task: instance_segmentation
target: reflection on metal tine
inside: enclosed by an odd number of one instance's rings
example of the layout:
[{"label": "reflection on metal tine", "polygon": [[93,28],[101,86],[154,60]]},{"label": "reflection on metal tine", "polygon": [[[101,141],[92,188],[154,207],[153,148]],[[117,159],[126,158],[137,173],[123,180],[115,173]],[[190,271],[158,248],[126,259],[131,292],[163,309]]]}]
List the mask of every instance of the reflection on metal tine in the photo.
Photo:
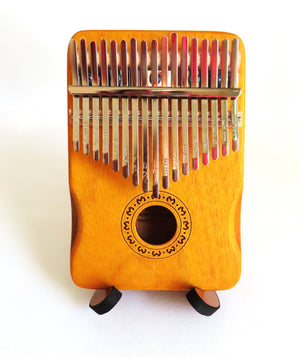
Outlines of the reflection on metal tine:
[{"label": "reflection on metal tine", "polygon": [[[102,145],[103,163],[106,164],[110,163],[109,162],[109,97],[102,97]],[[106,40],[102,39],[100,44],[101,54],[101,74],[102,86],[108,86],[108,76],[107,53],[107,47]]]},{"label": "reflection on metal tine", "polygon": [[[209,149],[208,126],[208,99],[201,99],[201,110],[202,132],[202,161],[204,165],[207,165],[209,161]],[[201,57],[201,88],[208,88],[208,40],[204,39],[202,42]]]},{"label": "reflection on metal tine", "polygon": [[[169,139],[168,114],[168,98],[161,98],[162,122],[162,174],[163,188],[166,189],[169,187]],[[161,40],[161,80],[163,88],[168,86],[168,38],[164,35]]]},{"label": "reflection on metal tine", "polygon": [[[222,131],[222,155],[224,156],[228,155],[228,102],[227,98],[225,99],[221,99],[221,109]],[[221,88],[228,88],[228,55],[229,41],[225,38],[222,42],[221,65]]]},{"label": "reflection on metal tine", "polygon": [[80,42],[80,55],[81,65],[81,69],[82,85],[86,86],[89,85],[88,80],[88,71],[87,54],[86,41],[83,39],[81,39]]},{"label": "reflection on metal tine", "polygon": [[[117,172],[119,169],[119,97],[113,97],[112,100],[112,161],[113,171]],[[117,51],[117,43],[113,40],[111,43],[111,85],[116,87],[118,84],[118,74]]]},{"label": "reflection on metal tine", "polygon": [[[172,132],[172,177],[173,181],[177,182],[179,178],[178,151],[178,99],[176,98],[171,98]],[[171,87],[178,87],[178,58],[177,60],[178,52],[178,36],[176,32],[171,35]]]},{"label": "reflection on metal tine", "polygon": [[[97,161],[98,159],[99,161],[99,97],[95,95],[92,99],[92,104],[93,126],[93,159]],[[96,41],[95,43],[93,40],[90,44],[91,69],[92,75],[92,86],[99,86],[98,70],[97,47]]]},{"label": "reflection on metal tine", "polygon": [[[159,140],[158,109],[158,99],[153,97],[151,101],[152,105],[152,150],[153,154],[152,158],[153,170],[153,194],[154,198],[159,198]],[[153,87],[157,87],[158,83],[158,42],[154,39],[151,44],[151,62],[152,66],[151,81]]]},{"label": "reflection on metal tine", "polygon": [[[80,147],[79,132],[79,102],[80,104],[79,96],[74,95],[73,98],[73,149],[74,151],[78,151]],[[72,85],[79,85],[79,73],[77,57],[77,44],[75,40],[73,39],[72,38],[69,44],[69,55],[71,67],[72,77]]]},{"label": "reflection on metal tine", "polygon": [[[193,169],[199,169],[199,149],[198,126],[198,99],[192,99],[191,102],[192,126],[192,163]],[[191,87],[198,87],[198,38],[193,38],[191,42]]]},{"label": "reflection on metal tine", "polygon": [[[90,154],[89,153],[89,97],[85,95],[82,99],[83,111],[83,153],[86,155]],[[81,69],[81,73],[82,85],[84,86],[88,86],[89,84],[88,76],[88,72],[87,51],[86,42],[83,38],[80,41],[80,49]]]},{"label": "reflection on metal tine", "polygon": [[[218,99],[214,97],[211,101],[211,108],[212,142],[212,159],[215,160],[219,157],[219,146],[218,123]],[[211,88],[218,88],[218,71],[219,41],[216,39],[212,41],[211,69]]]},{"label": "reflection on metal tine", "polygon": [[[239,40],[237,39],[233,39],[232,41],[231,56],[231,80],[230,87],[233,88],[237,88],[238,86],[238,67],[239,45]],[[231,99],[231,106],[232,128],[232,150],[234,151],[238,151],[239,147],[239,140],[238,117],[238,110],[237,99]]]},{"label": "reflection on metal tine", "polygon": [[[138,145],[139,141],[138,130],[138,98],[132,97],[131,101],[132,107],[132,166],[133,174],[132,172],[133,185],[136,186],[139,184],[139,150]],[[137,71],[138,73],[137,62],[137,40],[134,38],[131,39],[130,57],[131,61],[131,86],[138,86],[138,76]]]},{"label": "reflection on metal tine", "polygon": [[[129,130],[128,113],[129,109],[128,104],[128,97],[122,97],[122,167],[123,177],[127,178],[129,175]],[[127,52],[127,43],[124,39],[121,42],[121,84],[124,88],[128,86],[128,75]]]},{"label": "reflection on metal tine", "polygon": [[[142,156],[142,160],[143,164],[142,168],[143,186],[143,191],[148,193],[149,189],[149,144],[148,121],[148,98],[142,98]],[[146,88],[148,80],[148,71],[147,54],[148,56],[147,42],[145,41],[141,41],[141,86]]]},{"label": "reflection on metal tine", "polygon": [[[181,106],[182,128],[182,173],[186,176],[189,172],[189,156],[188,133],[188,99],[184,97],[181,101]],[[183,38],[182,36],[181,57],[181,87],[188,87],[188,39],[185,35]]]}]

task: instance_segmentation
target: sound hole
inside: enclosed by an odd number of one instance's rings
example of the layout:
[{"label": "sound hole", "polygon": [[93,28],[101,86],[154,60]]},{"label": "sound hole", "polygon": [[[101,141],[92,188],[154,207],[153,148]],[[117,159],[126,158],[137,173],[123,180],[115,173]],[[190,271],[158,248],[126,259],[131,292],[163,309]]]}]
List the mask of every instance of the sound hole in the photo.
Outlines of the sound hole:
[{"label": "sound hole", "polygon": [[175,234],[177,227],[176,219],[172,212],[168,209],[162,206],[154,205],[156,206],[150,206],[141,211],[137,218],[136,223],[136,228],[139,235],[144,241],[150,244],[155,245],[160,245],[166,243],[172,239]]}]

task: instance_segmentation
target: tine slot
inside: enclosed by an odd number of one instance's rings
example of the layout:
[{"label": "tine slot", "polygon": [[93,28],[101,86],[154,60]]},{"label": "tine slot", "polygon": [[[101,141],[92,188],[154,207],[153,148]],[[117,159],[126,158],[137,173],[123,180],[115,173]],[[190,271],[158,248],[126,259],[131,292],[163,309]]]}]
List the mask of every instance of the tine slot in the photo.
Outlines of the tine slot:
[{"label": "tine slot", "polygon": [[[166,189],[169,187],[169,139],[168,116],[168,98],[161,98],[162,124],[162,178],[163,188]],[[163,88],[168,86],[168,38],[164,35],[161,40],[161,80]]]},{"label": "tine slot", "polygon": [[[132,97],[131,101],[132,109],[132,168],[133,172],[132,175],[133,185],[136,186],[139,184],[139,160],[138,145],[139,141],[138,124],[138,98]],[[134,37],[131,40],[130,52],[131,66],[131,85],[134,87],[138,86],[138,79],[137,56],[137,41]]]},{"label": "tine slot", "polygon": [[[171,101],[172,128],[172,178],[174,182],[178,181],[179,177],[178,152],[178,98],[172,98]],[[176,32],[171,35],[171,87],[177,87],[178,85],[178,36]]]},{"label": "tine slot", "polygon": [[[109,97],[102,97],[102,148],[103,162],[106,166],[109,162]],[[106,40],[102,39],[100,44],[101,54],[101,72],[102,86],[108,86],[108,76],[107,53],[107,47]]]},{"label": "tine slot", "polygon": [[[239,40],[237,39],[233,39],[232,41],[231,54],[231,80],[230,87],[233,88],[237,88],[238,86],[238,67],[239,45]],[[237,98],[233,99],[232,97],[231,102],[231,107],[232,129],[232,150],[234,151],[238,151],[239,147],[239,142],[238,119],[238,105]]]},{"label": "tine slot", "polygon": [[[153,180],[153,196],[158,199],[159,196],[159,136],[158,113],[158,99],[153,97],[151,101],[152,107],[152,150]],[[154,39],[151,44],[151,57],[152,71],[151,78],[152,86],[157,88],[158,82],[158,42]]]},{"label": "tine slot", "polygon": [[[191,99],[191,103],[192,125],[192,165],[193,169],[199,169],[199,150],[198,117],[198,99]],[[198,39],[193,37],[191,44],[191,87],[198,87]]]},{"label": "tine slot", "polygon": [[[89,97],[87,96],[83,96],[82,101],[83,109],[83,153],[86,155],[90,154],[89,153]],[[81,69],[81,73],[82,85],[84,86],[88,86],[89,84],[88,76],[88,72],[87,51],[86,42],[83,38],[80,41],[80,51]]]},{"label": "tine slot", "polygon": [[[73,149],[74,151],[78,151],[80,147],[79,132],[79,111],[80,101],[79,96],[74,95],[73,98]],[[71,38],[69,45],[69,54],[71,67],[72,77],[72,85],[79,85],[79,72],[77,56],[77,44],[75,40]]]},{"label": "tine slot", "polygon": [[[187,175],[189,171],[189,156],[188,133],[188,99],[184,97],[181,101],[181,106],[182,128],[182,174]],[[183,38],[182,36],[181,59],[181,87],[188,87],[188,39],[185,35]]]},{"label": "tine slot", "polygon": [[[222,98],[221,101],[221,109],[222,131],[222,155],[224,156],[228,155],[228,148],[229,150],[228,143],[228,102],[227,98]],[[221,88],[228,88],[228,52],[229,42],[226,38],[222,42],[221,65]]]},{"label": "tine slot", "polygon": [[[211,114],[212,136],[212,159],[214,160],[218,159],[219,153],[219,146],[218,123],[218,98],[211,98]],[[218,88],[218,63],[219,41],[216,39],[212,41],[211,69],[211,88]]]},{"label": "tine slot", "polygon": [[[92,99],[92,104],[93,126],[93,158],[95,161],[99,160],[99,97],[95,95]],[[92,86],[99,86],[98,70],[97,47],[96,41],[95,43],[93,40],[90,44],[91,69],[92,75]]]},{"label": "tine slot", "polygon": [[[202,164],[207,165],[209,161],[209,149],[208,126],[208,99],[201,99],[201,110],[202,132]],[[204,39],[202,42],[201,57],[201,88],[208,88],[208,40]]]},{"label": "tine slot", "polygon": [[[142,160],[143,164],[142,168],[143,186],[143,191],[148,193],[149,189],[149,143],[148,120],[148,98],[142,98],[142,156]],[[148,71],[147,54],[148,56],[147,42],[145,41],[141,41],[141,86],[146,88],[148,79]]]},{"label": "tine slot", "polygon": [[[128,102],[128,97],[122,97],[122,167],[123,177],[127,178],[129,175],[129,128],[128,113],[129,109]],[[128,86],[128,75],[127,52],[127,43],[124,39],[121,42],[121,84],[124,88]]]},{"label": "tine slot", "polygon": [[[113,97],[112,100],[112,161],[113,171],[117,172],[119,169],[119,97]],[[113,40],[111,43],[111,85],[117,88],[118,84],[118,74],[117,51],[117,43]]]}]

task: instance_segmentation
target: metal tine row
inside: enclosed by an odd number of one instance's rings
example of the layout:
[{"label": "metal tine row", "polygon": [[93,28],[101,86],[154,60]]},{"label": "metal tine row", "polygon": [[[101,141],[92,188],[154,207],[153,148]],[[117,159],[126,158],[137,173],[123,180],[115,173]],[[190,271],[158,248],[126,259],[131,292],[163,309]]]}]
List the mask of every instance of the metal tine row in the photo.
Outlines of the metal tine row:
[{"label": "metal tine row", "polygon": [[[89,97],[87,96],[83,96],[82,100],[82,104],[83,126],[83,152],[85,155],[89,154]],[[86,41],[81,39],[80,44],[80,51],[81,67],[81,71],[82,85],[87,86],[89,82],[88,77],[88,67],[87,56]]]},{"label": "metal tine row", "polygon": [[[230,87],[233,88],[237,88],[238,86],[238,69],[239,47],[239,40],[237,39],[233,39],[232,43],[231,54],[231,80]],[[231,107],[232,129],[232,150],[236,152],[239,148],[239,143],[238,120],[238,104],[237,99],[232,98],[231,101]]]},{"label": "metal tine row", "polygon": [[[80,100],[79,96],[74,95],[73,98],[73,150],[77,152],[80,148],[79,127],[79,118],[80,104]],[[80,85],[79,76],[79,70],[77,58],[77,46],[76,41],[72,39],[70,42],[69,47],[69,55],[71,64],[72,84],[73,85]]]},{"label": "metal tine row", "polygon": [[[171,36],[171,87],[199,87],[199,71],[201,75],[201,88],[208,88],[210,83],[210,88],[218,88],[218,80],[219,40],[212,40],[210,60],[210,80],[209,76],[209,42],[205,38],[201,43],[201,64],[199,69],[199,47],[197,38],[191,39],[190,68],[191,82],[188,78],[189,70],[189,42],[186,36],[182,36],[180,60],[180,84],[178,80],[178,35],[174,32]],[[75,40],[70,41],[70,56],[72,72],[72,86],[100,86],[99,67],[101,74],[101,86],[106,87],[110,85],[116,88],[119,84],[118,57],[117,41],[110,41],[110,68],[111,78],[109,82],[108,53],[106,40],[101,39],[99,53],[100,61],[99,65],[97,45],[94,40],[90,44],[91,83],[89,80],[87,47],[86,42],[83,38],[79,44],[79,57]],[[169,98],[161,98],[161,113],[159,113],[159,98],[151,97],[152,138],[152,176],[154,197],[159,197],[159,114],[161,114],[162,187],[166,189],[169,185]],[[132,155],[132,181],[135,186],[139,185],[139,100],[141,100],[142,132],[142,185],[144,192],[149,191],[149,122],[148,114],[149,106],[147,97],[131,97]],[[207,166],[209,159],[208,98],[191,98],[192,143],[191,144],[192,166],[195,170],[199,168],[199,99],[201,104],[202,150],[202,163]],[[120,44],[121,87],[129,87],[129,73],[131,87],[139,87],[137,39],[132,38],[129,53],[125,39]],[[170,99],[171,108],[171,143],[172,181],[178,181],[179,177],[178,102],[178,98],[174,97]],[[186,176],[189,172],[189,98],[181,98],[182,156],[182,173]],[[122,97],[122,170],[124,178],[129,176],[129,97]],[[119,171],[119,97],[112,97],[111,103],[112,127],[112,165],[114,171]],[[102,97],[102,152],[104,165],[109,163],[109,129],[109,97]],[[93,159],[98,161],[100,157],[99,138],[99,96],[92,96],[92,105],[93,141],[92,145]],[[213,161],[219,157],[218,119],[218,98],[211,98],[211,119],[212,145],[211,154]],[[222,155],[226,156],[229,150],[228,119],[228,98],[221,98],[221,115]],[[89,96],[82,96],[82,132],[83,154],[89,154]],[[168,59],[169,48],[168,37],[164,36],[161,39],[160,74],[162,87],[168,87],[169,64]],[[231,48],[230,71],[230,88],[238,88],[238,70],[239,40],[234,38]],[[80,148],[79,128],[80,118],[80,95],[73,95],[73,149],[77,152]],[[228,88],[229,70],[229,41],[224,39],[221,44],[221,88]],[[148,45],[146,41],[141,41],[140,66],[140,86],[145,88],[148,84]],[[159,84],[158,41],[154,39],[151,43],[151,85],[156,88]],[[239,147],[237,98],[231,98],[232,136],[232,150],[237,151]],[[127,60],[128,53],[130,60],[130,72]]]},{"label": "metal tine row", "polygon": [[[189,144],[188,121],[188,98],[181,98],[181,108],[182,130],[182,173],[186,176],[189,172]],[[188,87],[188,39],[185,35],[182,39],[181,54],[181,87]]]},{"label": "metal tine row", "polygon": [[[199,137],[198,131],[199,133],[198,126],[198,99],[192,97],[191,101],[191,105],[192,127],[192,166],[194,170],[199,169],[199,140],[198,135]],[[198,39],[193,37],[191,44],[191,87],[198,87]]]},{"label": "metal tine row", "polygon": [[[229,149],[228,119],[228,98],[221,98],[221,110],[222,132],[222,155],[224,156],[228,155]],[[238,88],[238,73],[239,39],[233,39],[232,41],[230,65],[231,69],[230,76],[230,88]],[[221,66],[221,88],[228,88],[229,56],[229,41],[226,39],[222,41]],[[232,130],[232,151],[238,151],[239,145],[238,120],[238,107],[236,98],[231,98],[231,108]]]}]

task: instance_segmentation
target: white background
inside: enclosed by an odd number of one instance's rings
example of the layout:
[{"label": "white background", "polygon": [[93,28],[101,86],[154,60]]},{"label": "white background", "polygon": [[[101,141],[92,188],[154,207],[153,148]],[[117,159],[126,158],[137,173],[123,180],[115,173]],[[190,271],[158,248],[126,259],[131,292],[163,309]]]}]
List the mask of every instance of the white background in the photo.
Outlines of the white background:
[{"label": "white background", "polygon": [[[151,1],[14,1],[2,2],[0,16],[0,244],[0,356],[7,356],[208,356],[299,356],[299,239],[299,179],[300,173],[299,128],[299,14],[294,1],[187,1],[177,2]],[[242,38],[246,47],[247,86],[246,119],[245,178],[242,212],[242,234],[243,268],[241,280],[233,290],[219,292],[222,308],[210,318],[197,314],[186,301],[183,293],[125,291],[122,300],[109,314],[101,317],[90,310],[87,305],[92,292],[76,287],[71,280],[69,272],[70,224],[70,206],[67,171],[66,55],[69,38],[80,29],[135,29],[216,30],[234,32]]]}]

